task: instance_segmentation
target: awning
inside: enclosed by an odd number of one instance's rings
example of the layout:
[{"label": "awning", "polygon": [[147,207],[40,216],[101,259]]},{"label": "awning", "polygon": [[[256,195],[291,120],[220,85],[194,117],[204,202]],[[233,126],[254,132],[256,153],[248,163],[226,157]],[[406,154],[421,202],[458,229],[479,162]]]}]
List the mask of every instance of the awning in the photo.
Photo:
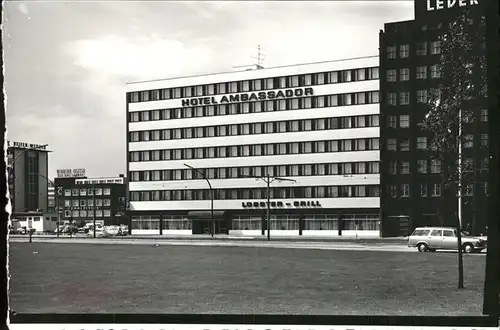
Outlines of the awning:
[{"label": "awning", "polygon": [[[198,220],[211,220],[212,216],[211,211],[190,211],[188,214],[188,218],[195,221]],[[224,211],[214,211],[213,214],[214,220],[219,221],[225,220],[223,218],[223,217],[225,213]]]}]

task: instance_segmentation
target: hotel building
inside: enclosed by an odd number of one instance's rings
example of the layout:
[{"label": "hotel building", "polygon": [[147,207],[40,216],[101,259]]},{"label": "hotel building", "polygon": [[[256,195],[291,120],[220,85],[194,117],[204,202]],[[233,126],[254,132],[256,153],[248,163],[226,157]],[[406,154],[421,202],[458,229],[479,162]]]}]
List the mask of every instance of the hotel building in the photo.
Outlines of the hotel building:
[{"label": "hotel building", "polygon": [[127,162],[130,218],[132,234],[194,234],[208,232],[210,225],[211,191],[204,174],[214,189],[215,233],[261,235],[266,230],[267,184],[255,178],[265,176],[287,178],[295,181],[275,181],[269,186],[271,235],[355,235],[380,236],[379,161],[379,57],[360,58],[269,68],[257,68],[248,70],[133,83],[127,84]]},{"label": "hotel building", "polygon": [[[484,13],[482,3],[486,1],[468,0],[447,1],[435,0],[415,0],[415,20],[390,23],[385,24],[384,31],[380,32],[381,136],[381,182],[383,182],[381,198],[382,231],[388,236],[406,236],[417,226],[436,225],[455,225],[455,214],[458,210],[457,196],[443,196],[444,191],[441,181],[441,173],[447,169],[439,160],[434,160],[428,149],[432,135],[422,131],[419,125],[424,119],[428,90],[438,85],[440,76],[436,65],[440,59],[441,49],[440,37],[450,22],[460,11],[468,10],[468,29],[476,29]],[[483,232],[487,223],[489,150],[488,141],[488,111],[486,98],[471,99],[469,110],[474,113],[469,122],[465,123],[463,129],[469,140],[463,145],[463,162],[469,164],[474,178],[472,184],[466,184],[461,203],[462,226],[475,233]],[[485,52],[484,45],[478,41],[473,50],[478,55]],[[482,76],[472,73],[475,79],[480,80]]]}]

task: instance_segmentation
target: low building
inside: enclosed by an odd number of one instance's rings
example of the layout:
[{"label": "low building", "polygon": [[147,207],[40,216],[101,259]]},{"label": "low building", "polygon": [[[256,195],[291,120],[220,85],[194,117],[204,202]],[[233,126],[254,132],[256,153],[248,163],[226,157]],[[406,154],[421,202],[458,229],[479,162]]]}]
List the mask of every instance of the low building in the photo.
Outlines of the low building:
[{"label": "low building", "polygon": [[36,212],[17,212],[15,216],[11,219],[10,223],[11,229],[35,229],[35,232],[49,232],[54,231],[57,227],[57,214],[54,212]]},{"label": "low building", "polygon": [[69,177],[61,177],[55,178],[55,202],[61,215],[62,222],[70,222],[79,225],[96,220],[96,223],[104,225],[116,225],[129,223],[124,218],[125,201],[126,193],[126,179],[123,174],[118,177],[105,178]]}]

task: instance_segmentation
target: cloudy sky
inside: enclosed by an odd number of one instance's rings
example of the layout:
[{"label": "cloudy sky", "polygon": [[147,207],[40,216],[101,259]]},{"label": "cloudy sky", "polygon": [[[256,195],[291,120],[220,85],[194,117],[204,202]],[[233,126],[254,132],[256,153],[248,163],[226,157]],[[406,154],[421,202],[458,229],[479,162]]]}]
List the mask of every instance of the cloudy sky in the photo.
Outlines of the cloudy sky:
[{"label": "cloudy sky", "polygon": [[413,1],[301,1],[288,2],[226,1],[222,2],[126,1],[9,1],[4,3],[4,54],[6,79],[8,140],[47,144],[53,152],[49,159],[49,176],[55,176],[57,168],[87,168],[87,176],[114,176],[126,170],[125,128],[125,82],[231,70],[235,66],[254,63],[259,43],[265,56],[264,66],[268,67],[372,55],[378,55],[378,34],[385,22],[413,19]]}]

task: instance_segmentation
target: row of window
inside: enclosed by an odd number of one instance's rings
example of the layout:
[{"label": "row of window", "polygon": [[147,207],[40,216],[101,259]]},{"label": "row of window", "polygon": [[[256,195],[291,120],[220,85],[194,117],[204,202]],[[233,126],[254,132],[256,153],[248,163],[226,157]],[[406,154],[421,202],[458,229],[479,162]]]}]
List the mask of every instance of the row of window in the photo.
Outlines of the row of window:
[{"label": "row of window", "polygon": [[[76,207],[80,206],[84,207],[87,206],[91,207],[95,205],[94,204],[93,199],[80,199],[82,200],[75,199],[71,200],[68,199],[64,200],[64,206],[67,207],[72,207],[70,206]],[[107,207],[111,206],[111,200],[109,199],[96,199],[95,202],[96,206],[107,206]]]},{"label": "row of window", "polygon": [[[428,44],[430,44],[430,55],[437,55],[441,53],[441,41],[432,41]],[[409,58],[410,54],[410,44],[404,44],[399,46],[399,58]],[[416,55],[427,55],[427,50],[428,42],[419,42],[416,46]],[[386,49],[387,59],[396,59],[398,51],[397,46],[388,46]]]},{"label": "row of window", "polygon": [[[396,69],[390,69],[386,71],[386,80],[389,82],[398,82],[396,81],[402,82],[410,80],[410,68],[401,68],[399,71],[399,81]],[[428,75],[428,66],[418,66],[416,69],[415,79],[427,79]],[[441,71],[438,65],[431,65],[430,68],[430,75],[431,79],[436,79],[441,77]]]},{"label": "row of window", "polygon": [[[81,188],[79,189],[64,189],[64,196],[92,196],[93,194],[93,189],[91,188]],[[110,195],[111,193],[111,188],[95,188],[95,194],[98,195]]]},{"label": "row of window", "polygon": [[[442,193],[442,187],[440,183],[435,183],[430,185],[430,192],[429,190],[429,186],[426,182],[420,185],[420,197],[429,197],[429,195],[432,197],[440,197]],[[392,198],[403,197],[403,198],[410,197],[410,184],[401,184],[400,186],[396,185],[389,185],[388,189],[389,193]],[[473,196],[474,192],[474,184],[468,184],[464,186],[463,195],[468,197]],[[488,196],[488,182],[479,182],[479,188],[485,196]]]},{"label": "row of window", "polygon": [[[474,148],[474,134],[468,134],[464,135],[463,148]],[[386,146],[388,151],[398,151],[398,142],[396,138],[388,138]],[[427,150],[428,146],[427,137],[417,137],[417,150]],[[399,151],[410,151],[410,139],[399,139]],[[480,147],[488,147],[488,134],[480,134]]]},{"label": "row of window", "polygon": [[379,103],[379,91],[338,94],[298,98],[282,100],[262,101],[249,102],[203,106],[143,111],[129,112],[129,122],[135,122],[152,121],[217,116],[280,111],[343,106],[369,104]]},{"label": "row of window", "polygon": [[379,150],[379,138],[367,138],[365,139],[356,139],[340,140],[305,142],[278,143],[230,146],[193,148],[138,151],[133,151],[129,153],[129,162],[155,161],[193,159],[220,158],[239,157],[262,156],[285,155],[311,153],[340,152],[375,150]]},{"label": "row of window", "polygon": [[[409,128],[410,126],[410,115],[409,115],[401,114],[403,115],[399,115],[399,127],[402,128]],[[390,128],[397,128],[398,126],[398,117],[396,116],[387,116],[387,126]],[[482,122],[488,122],[488,109],[481,109],[479,115],[479,120]],[[464,121],[467,123],[471,123],[474,122],[474,116],[472,113],[470,116],[464,117]]]},{"label": "row of window", "polygon": [[213,126],[155,130],[139,131],[130,132],[130,142],[157,141],[160,140],[183,139],[213,137],[234,136],[256,134],[266,134],[325,130],[355,128],[374,127],[379,127],[379,115],[367,115],[365,116],[339,117],[331,118],[309,119],[284,121],[237,124]]},{"label": "row of window", "polygon": [[[433,174],[437,174],[441,173],[442,169],[442,164],[441,160],[433,159],[429,160],[417,160],[417,172],[421,174],[425,174],[429,173]],[[410,161],[392,161],[388,163],[388,170],[389,174],[410,174]],[[474,171],[474,160],[471,158],[463,158],[463,169],[465,172]],[[485,158],[481,160],[480,171],[489,171],[489,158]],[[398,169],[398,163],[399,165],[399,172]]]},{"label": "row of window", "polygon": [[[375,214],[346,214],[342,216],[342,230],[379,230],[379,216]],[[304,230],[338,230],[339,219],[338,215],[324,214],[306,214],[304,217]],[[299,216],[295,215],[270,215],[270,230],[299,230]],[[232,218],[231,225],[231,230],[260,230],[262,225],[262,218],[253,216],[236,216]],[[162,228],[165,230],[192,230],[192,221],[184,216],[167,216],[162,219]],[[156,216],[132,216],[132,229],[141,230],[159,230],[160,226],[160,218]]]},{"label": "row of window", "polygon": [[[94,211],[80,210],[65,210],[64,213],[64,218],[68,219],[69,218],[93,218],[94,214]],[[111,212],[108,208],[108,210],[95,210],[95,214],[96,218],[109,217],[111,217]]]},{"label": "row of window", "polygon": [[234,82],[225,82],[212,84],[161,89],[129,93],[129,97],[128,101],[131,103],[173,99],[217,95],[229,93],[234,93],[258,91],[277,89],[340,83],[358,81],[379,79],[379,67],[372,67],[370,68],[365,68],[310,74],[299,75],[238,81]]},{"label": "row of window", "polygon": [[[213,189],[215,200],[242,200],[267,198],[268,190],[270,194],[269,198],[281,198],[285,199],[296,198],[336,198],[359,197],[380,197],[379,185],[354,185],[352,186],[327,186],[305,187],[283,187],[263,188],[247,188]],[[145,191],[134,191],[130,192],[130,201],[182,201],[211,200],[211,191],[207,189],[188,190],[167,190]]]},{"label": "row of window", "polygon": [[317,164],[287,165],[265,166],[210,168],[202,168],[195,171],[188,169],[166,170],[138,171],[134,171],[130,172],[130,181],[158,181],[181,180],[197,180],[204,179],[204,176],[210,179],[242,178],[251,176],[258,177],[266,175],[273,176],[277,175],[282,177],[293,176],[308,176],[331,175],[370,174],[379,174],[379,162],[355,162],[353,163],[339,163]]}]

